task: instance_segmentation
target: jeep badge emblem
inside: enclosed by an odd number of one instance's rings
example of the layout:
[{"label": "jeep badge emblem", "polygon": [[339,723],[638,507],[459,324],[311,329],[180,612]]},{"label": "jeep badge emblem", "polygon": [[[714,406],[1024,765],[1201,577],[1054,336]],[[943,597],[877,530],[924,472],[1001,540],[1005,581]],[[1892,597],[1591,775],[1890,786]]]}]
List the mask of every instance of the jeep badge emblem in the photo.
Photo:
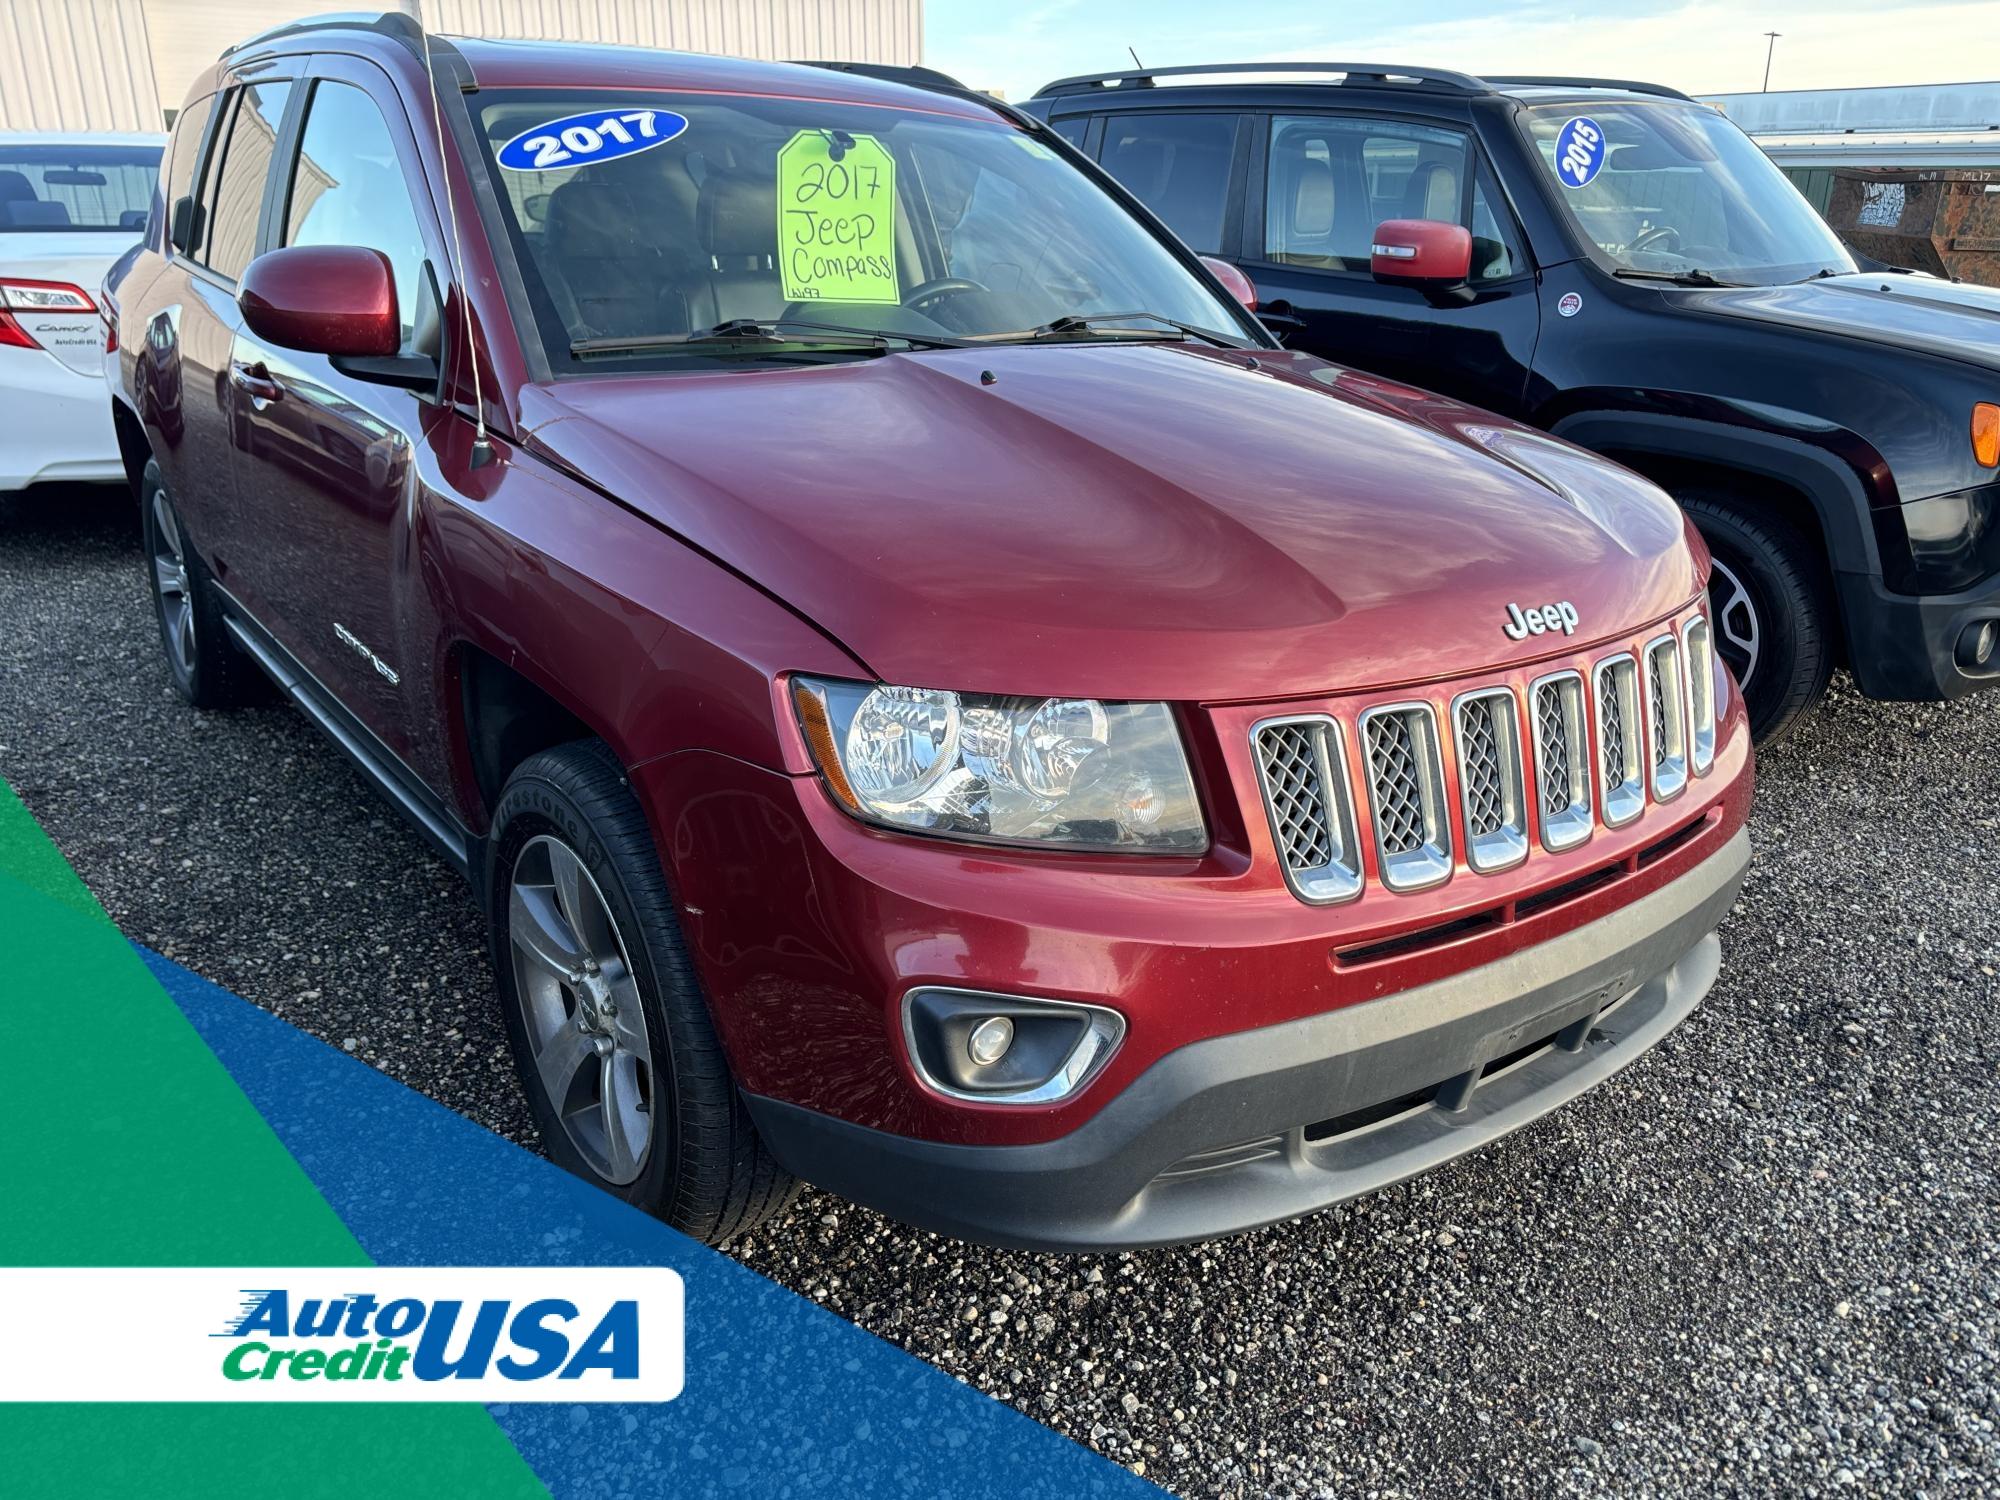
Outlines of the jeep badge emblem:
[{"label": "jeep badge emblem", "polygon": [[1525,610],[1511,602],[1506,606],[1507,622],[1503,627],[1504,633],[1511,639],[1518,641],[1559,628],[1566,635],[1573,634],[1579,622],[1579,615],[1570,601],[1560,601]]}]

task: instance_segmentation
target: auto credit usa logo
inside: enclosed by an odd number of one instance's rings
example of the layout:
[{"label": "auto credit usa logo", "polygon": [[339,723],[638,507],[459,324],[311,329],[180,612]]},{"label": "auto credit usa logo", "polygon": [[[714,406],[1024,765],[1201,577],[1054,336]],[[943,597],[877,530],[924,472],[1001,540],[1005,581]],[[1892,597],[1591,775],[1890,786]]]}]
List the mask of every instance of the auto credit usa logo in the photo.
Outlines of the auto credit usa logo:
[{"label": "auto credit usa logo", "polygon": [[680,1275],[667,1268],[359,1268],[0,1269],[0,1323],[14,1357],[0,1364],[0,1401],[669,1401],[682,1391],[685,1358],[684,1291]]}]

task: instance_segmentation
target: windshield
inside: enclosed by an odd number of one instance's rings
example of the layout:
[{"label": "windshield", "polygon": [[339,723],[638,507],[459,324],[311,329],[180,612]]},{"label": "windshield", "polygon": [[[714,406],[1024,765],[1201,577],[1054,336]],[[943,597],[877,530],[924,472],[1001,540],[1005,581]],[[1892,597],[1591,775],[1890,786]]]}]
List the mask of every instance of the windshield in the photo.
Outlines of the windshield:
[{"label": "windshield", "polygon": [[[999,118],[969,120],[916,110],[758,96],[522,92],[479,96],[478,117],[533,307],[553,364],[735,357],[825,357],[868,346],[871,334],[927,340],[1177,338],[1208,334],[1247,344],[1256,337],[1241,310],[1210,292],[1153,232],[1051,147]],[[744,322],[791,320],[803,341],[779,355],[776,340],[747,338]],[[720,349],[713,337],[676,349],[670,342],[732,325],[742,349]]]},{"label": "windshield", "polygon": [[158,175],[162,149],[158,146],[45,142],[0,144],[0,233],[62,230],[143,232]]},{"label": "windshield", "polygon": [[1774,163],[1735,125],[1709,107],[1670,101],[1594,100],[1531,106],[1523,113],[1529,136],[1557,188],[1555,196],[1615,270],[1663,273],[1705,272],[1721,281],[1765,285],[1800,280],[1824,271],[1854,272],[1855,264],[1836,236]]}]

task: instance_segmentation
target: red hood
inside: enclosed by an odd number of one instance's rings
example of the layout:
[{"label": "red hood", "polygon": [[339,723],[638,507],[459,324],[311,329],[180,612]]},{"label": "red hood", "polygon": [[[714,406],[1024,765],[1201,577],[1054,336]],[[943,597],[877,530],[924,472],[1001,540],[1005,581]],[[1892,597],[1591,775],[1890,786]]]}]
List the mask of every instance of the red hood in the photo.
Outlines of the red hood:
[{"label": "red hood", "polygon": [[[1544,656],[1634,628],[1683,604],[1699,586],[1677,508],[1655,488],[1603,460],[1491,415],[1289,352],[1249,356],[1164,344],[1067,345],[898,354],[821,366],[568,380],[522,393],[528,440],[774,593],[831,633],[884,681],[976,691],[1204,701],[1290,697],[1449,676]],[[1582,621],[1575,639],[1504,636],[1505,609],[1568,600]]]}]

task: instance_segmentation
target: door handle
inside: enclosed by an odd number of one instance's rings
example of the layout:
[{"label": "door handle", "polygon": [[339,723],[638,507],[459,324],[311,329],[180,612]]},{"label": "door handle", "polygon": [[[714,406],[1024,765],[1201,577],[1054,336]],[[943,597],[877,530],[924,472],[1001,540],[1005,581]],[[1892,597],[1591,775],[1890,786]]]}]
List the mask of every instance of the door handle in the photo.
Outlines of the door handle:
[{"label": "door handle", "polygon": [[273,378],[262,361],[248,363],[238,360],[232,360],[228,374],[232,384],[250,396],[254,406],[261,411],[264,406],[283,398],[284,390],[281,384]]}]

